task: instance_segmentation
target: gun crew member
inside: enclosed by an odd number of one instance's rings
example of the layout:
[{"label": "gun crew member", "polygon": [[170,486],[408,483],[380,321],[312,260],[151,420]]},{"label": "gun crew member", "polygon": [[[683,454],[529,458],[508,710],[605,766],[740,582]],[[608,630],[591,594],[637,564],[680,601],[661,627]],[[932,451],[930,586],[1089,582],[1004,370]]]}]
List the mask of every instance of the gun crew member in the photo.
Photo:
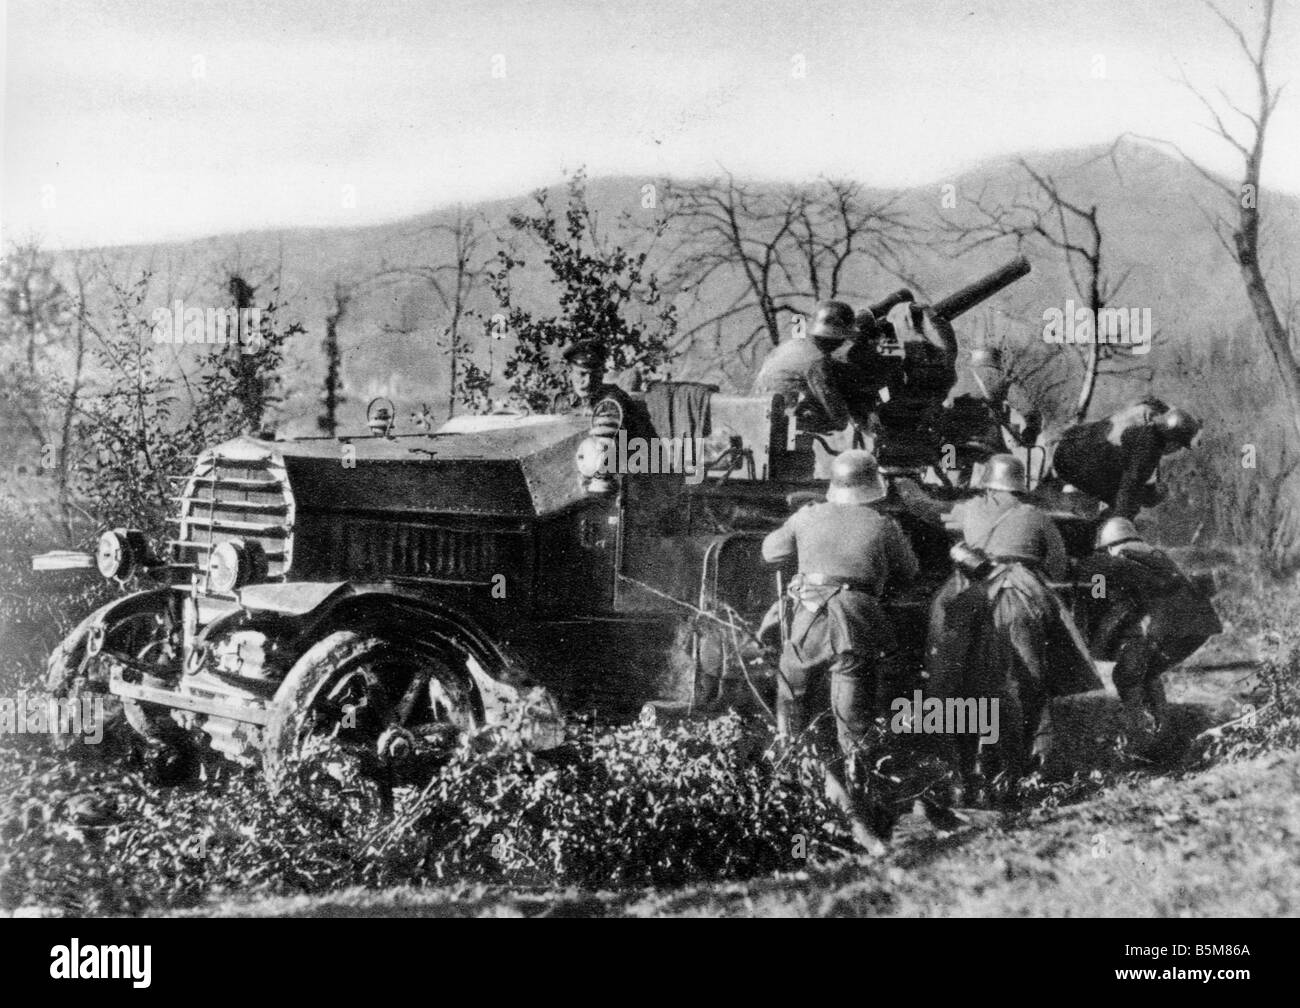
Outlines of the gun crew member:
[{"label": "gun crew member", "polygon": [[[982,496],[962,502],[953,511],[950,522],[961,529],[965,549],[954,550],[960,566],[932,603],[928,660],[934,690],[943,697],[999,697],[1001,725],[998,755],[1009,784],[1023,775],[1033,751],[1045,756],[1050,743],[1049,697],[1100,687],[1083,642],[1046,582],[1066,576],[1066,552],[1059,532],[1046,513],[1024,500],[1026,481],[1024,465],[1016,456],[1003,454],[991,457],[981,477]],[[969,739],[958,739],[964,776],[978,778]]]},{"label": "gun crew member", "polygon": [[1096,553],[1080,568],[1080,582],[1089,583],[1097,573],[1105,577],[1104,603],[1082,608],[1091,618],[1087,632],[1092,654],[1100,660],[1114,661],[1113,680],[1123,706],[1130,739],[1137,752],[1151,747],[1165,723],[1167,704],[1162,675],[1191,655],[1223,627],[1208,598],[1182,572],[1166,553],[1144,542],[1130,519],[1114,516],[1103,523],[1096,538]]},{"label": "gun crew member", "polygon": [[921,469],[938,464],[941,442],[938,431],[943,405],[956,379],[957,340],[951,324],[927,306],[909,304],[907,317],[910,331],[902,341],[903,359],[892,376],[877,408],[876,452],[882,466],[893,468]]},{"label": "gun crew member", "polygon": [[971,353],[969,373],[973,387],[956,386],[941,419],[939,433],[945,444],[954,446],[954,484],[967,487],[976,466],[985,464],[993,456],[1017,447],[1025,447],[1035,444],[1042,428],[1041,414],[1028,403],[1005,369],[1001,351],[991,347],[977,347]]},{"label": "gun crew member", "polygon": [[1163,456],[1190,447],[1201,426],[1190,414],[1179,408],[1170,408],[1158,399],[1146,399],[1103,420],[1078,425],[1064,431],[1055,450],[1053,467],[1058,478],[1107,504],[1114,516],[1134,519],[1143,507],[1154,507],[1164,498],[1166,490],[1159,482],[1159,464]]},{"label": "gun crew member", "polygon": [[[787,736],[797,736],[816,719],[816,739],[827,765],[826,792],[847,814],[856,841],[867,850],[880,853],[892,827],[893,809],[869,808],[854,783],[853,761],[882,705],[897,647],[893,627],[880,602],[883,593],[908,587],[917,575],[918,562],[898,523],[871,507],[887,494],[873,456],[862,450],[846,450],[835,458],[826,502],[804,506],[764,539],[762,550],[764,560],[775,565],[797,557],[798,573],[788,590],[794,609],[780,663],[777,705],[778,730]],[[830,757],[838,742],[839,758]],[[829,709],[835,730],[824,715]]]},{"label": "gun crew member", "polygon": [[807,338],[791,337],[775,348],[764,361],[755,380],[754,392],[761,394],[781,394],[797,420],[800,428],[813,433],[833,433],[845,429],[850,417],[848,406],[837,384],[830,353],[855,335],[853,310],[842,302],[828,301],[819,303]]}]

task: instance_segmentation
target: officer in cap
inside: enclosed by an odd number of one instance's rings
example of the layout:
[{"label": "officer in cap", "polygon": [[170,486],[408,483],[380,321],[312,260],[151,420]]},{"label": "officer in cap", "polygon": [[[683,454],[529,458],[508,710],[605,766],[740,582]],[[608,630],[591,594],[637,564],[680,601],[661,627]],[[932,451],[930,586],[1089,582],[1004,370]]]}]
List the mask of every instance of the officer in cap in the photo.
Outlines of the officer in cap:
[{"label": "officer in cap", "polygon": [[1107,504],[1112,515],[1133,520],[1143,508],[1156,506],[1165,496],[1166,490],[1159,482],[1159,465],[1162,457],[1190,447],[1200,429],[1200,423],[1183,409],[1169,407],[1158,399],[1146,399],[1103,420],[1077,425],[1064,431],[1055,449],[1053,468],[1058,478]]},{"label": "officer in cap", "polygon": [[1106,589],[1103,599],[1083,608],[1090,622],[1086,629],[1091,652],[1100,660],[1114,661],[1113,682],[1124,706],[1129,738],[1135,751],[1145,751],[1155,740],[1166,719],[1167,704],[1162,675],[1191,655],[1223,627],[1206,594],[1188,579],[1166,553],[1145,542],[1130,519],[1115,516],[1103,522],[1096,537],[1096,552],[1080,569],[1080,580],[1091,582],[1100,574]]},{"label": "officer in cap", "polygon": [[826,300],[818,305],[807,338],[793,336],[780,344],[766,358],[755,380],[754,392],[760,394],[781,394],[803,430],[816,433],[831,433],[844,430],[850,418],[848,406],[838,386],[829,353],[856,335],[853,311],[846,303]]},{"label": "officer in cap", "polygon": [[629,437],[648,436],[649,422],[642,403],[632,399],[628,393],[618,386],[605,381],[607,354],[602,342],[595,339],[584,339],[575,342],[565,349],[562,355],[568,367],[569,389],[555,395],[552,404],[552,413],[591,416],[601,402],[612,400],[619,406],[619,422]]},{"label": "officer in cap", "polygon": [[[816,720],[819,731],[815,737],[827,765],[826,794],[846,812],[858,844],[878,854],[892,828],[893,810],[869,807],[853,783],[853,763],[884,700],[897,647],[892,622],[880,604],[883,594],[908,587],[917,575],[918,562],[898,523],[872,508],[887,493],[874,458],[868,451],[846,450],[835,458],[826,502],[806,505],[763,540],[763,560],[776,565],[797,558],[798,572],[788,589],[794,611],[781,657],[777,704],[778,730],[788,737],[796,736]],[[834,721],[833,733],[826,717],[817,717],[829,709]]]}]

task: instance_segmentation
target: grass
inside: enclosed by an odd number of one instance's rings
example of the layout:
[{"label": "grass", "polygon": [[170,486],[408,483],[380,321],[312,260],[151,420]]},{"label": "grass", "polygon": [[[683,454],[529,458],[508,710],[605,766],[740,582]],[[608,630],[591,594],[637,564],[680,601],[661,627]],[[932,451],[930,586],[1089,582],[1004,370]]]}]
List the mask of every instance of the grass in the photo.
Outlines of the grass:
[{"label": "grass", "polygon": [[[158,787],[129,755],[104,749],[89,761],[73,762],[33,735],[0,739],[0,909],[82,915],[109,914],[719,915],[822,916],[1295,914],[1299,892],[1300,666],[1295,659],[1300,597],[1294,586],[1231,567],[1220,575],[1219,603],[1228,628],[1219,652],[1271,659],[1255,687],[1258,717],[1208,735],[1184,760],[1156,768],[1117,755],[1111,742],[1114,701],[1092,694],[1063,713],[1062,732],[1074,732],[1095,771],[1030,789],[1028,810],[1007,818],[983,812],[955,835],[940,837],[918,815],[905,818],[887,858],[869,863],[846,854],[843,834],[816,789],[816,767],[805,755],[775,773],[762,754],[767,740],[732,718],[671,728],[574,726],[566,759],[539,762],[502,738],[483,739],[457,753],[429,790],[399,795],[396,818],[389,818],[355,780],[339,780],[316,762],[303,766],[296,786],[273,797],[256,774],[224,769],[185,787]],[[72,587],[44,592],[19,570],[1,571],[13,589],[3,598],[2,694],[39,689],[45,648],[96,602],[96,590]],[[1195,695],[1201,706],[1187,706],[1189,735],[1204,728],[1205,703],[1229,713],[1241,699],[1229,678],[1192,669],[1177,676],[1170,696]]]}]

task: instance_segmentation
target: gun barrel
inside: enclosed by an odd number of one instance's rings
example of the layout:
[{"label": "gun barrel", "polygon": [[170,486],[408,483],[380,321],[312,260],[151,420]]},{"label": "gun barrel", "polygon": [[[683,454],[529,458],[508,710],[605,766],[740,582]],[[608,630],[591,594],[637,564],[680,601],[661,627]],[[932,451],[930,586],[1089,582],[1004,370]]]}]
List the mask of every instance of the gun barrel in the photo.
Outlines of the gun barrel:
[{"label": "gun barrel", "polygon": [[891,311],[894,307],[905,302],[911,302],[915,300],[914,294],[908,289],[901,288],[877,302],[870,304],[868,308],[875,319],[880,320]]},{"label": "gun barrel", "polygon": [[1021,256],[945,298],[933,306],[933,314],[949,322],[991,297],[1030,272],[1031,266],[1027,259]]}]

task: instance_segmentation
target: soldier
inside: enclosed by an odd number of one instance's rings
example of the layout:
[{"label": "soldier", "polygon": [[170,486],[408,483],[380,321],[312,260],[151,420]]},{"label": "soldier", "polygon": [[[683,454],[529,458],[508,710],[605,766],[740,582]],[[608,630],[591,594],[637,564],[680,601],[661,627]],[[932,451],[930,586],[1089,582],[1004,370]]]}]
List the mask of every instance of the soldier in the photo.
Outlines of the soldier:
[{"label": "soldier", "polygon": [[954,483],[959,486],[968,486],[976,465],[983,465],[994,455],[1015,447],[1033,446],[1041,432],[1041,414],[1025,400],[1018,409],[1010,402],[1015,387],[1005,369],[1001,352],[994,347],[977,347],[971,354],[969,374],[975,387],[955,393],[946,407],[939,428],[941,439],[954,448]]},{"label": "soldier", "polygon": [[889,385],[901,371],[901,360],[881,353],[880,342],[884,334],[879,323],[869,309],[861,309],[855,319],[856,337],[845,341],[830,354],[833,380],[844,400],[853,423],[864,431],[870,428],[872,413],[877,409],[880,389]]},{"label": "soldier", "polygon": [[1114,516],[1103,523],[1097,535],[1095,556],[1081,569],[1081,581],[1090,581],[1096,573],[1104,576],[1105,603],[1085,608],[1091,617],[1088,635],[1091,651],[1098,659],[1114,661],[1113,681],[1124,707],[1131,740],[1139,751],[1149,748],[1165,723],[1167,704],[1162,676],[1223,628],[1208,598],[1195,587],[1164,552],[1144,542],[1130,519]]},{"label": "soldier", "polygon": [[[867,850],[880,853],[892,827],[892,810],[870,809],[853,786],[852,761],[880,710],[897,646],[891,622],[879,603],[884,592],[908,587],[918,573],[918,563],[898,523],[870,507],[887,494],[871,453],[848,449],[835,458],[826,502],[804,506],[764,540],[762,550],[765,561],[778,564],[797,556],[799,572],[788,591],[795,608],[781,658],[777,705],[778,729],[786,736],[797,735],[813,722],[821,728],[816,737],[827,765],[826,794],[848,814],[855,840]],[[832,736],[825,717],[816,717],[829,706],[836,727]],[[837,741],[842,759],[829,757]]]},{"label": "soldier", "polygon": [[[960,503],[948,521],[961,529],[969,565],[958,569],[937,596],[932,607],[928,660],[933,689],[939,696],[996,697],[1000,702],[1000,759],[1010,785],[1022,775],[1033,752],[1044,755],[1050,743],[1049,697],[1100,687],[1089,657],[1068,616],[1062,611],[1047,582],[1065,577],[1067,557],[1059,531],[1045,513],[1022,499],[1026,489],[1024,464],[1015,456],[1002,454],[991,457],[981,477],[982,496]],[[969,778],[974,770],[974,750],[962,750],[963,773]]]},{"label": "soldier", "polygon": [[951,324],[926,306],[909,305],[910,333],[902,342],[903,358],[893,372],[877,408],[878,428],[876,434],[877,455],[882,466],[906,469],[922,469],[937,464],[942,442],[937,431],[943,405],[956,379],[957,340]]},{"label": "soldier", "polygon": [[1177,408],[1170,408],[1158,399],[1146,399],[1103,420],[1074,426],[1063,433],[1055,450],[1053,468],[1059,479],[1108,504],[1111,515],[1132,519],[1145,507],[1153,507],[1163,500],[1166,490],[1158,481],[1158,467],[1162,457],[1189,447],[1201,426],[1189,413]]},{"label": "soldier", "polygon": [[650,433],[643,403],[633,400],[629,394],[618,386],[604,382],[608,356],[602,343],[595,339],[584,339],[571,344],[562,354],[568,366],[569,390],[557,393],[552,402],[552,413],[591,416],[597,405],[608,399],[617,403],[621,411],[621,422],[629,437],[648,437]]},{"label": "soldier", "polygon": [[826,301],[818,305],[808,338],[792,337],[775,348],[764,361],[755,380],[754,392],[762,394],[781,394],[803,430],[816,433],[833,433],[845,429],[850,417],[848,407],[838,386],[829,353],[854,336],[854,315],[849,305],[836,301]]}]

